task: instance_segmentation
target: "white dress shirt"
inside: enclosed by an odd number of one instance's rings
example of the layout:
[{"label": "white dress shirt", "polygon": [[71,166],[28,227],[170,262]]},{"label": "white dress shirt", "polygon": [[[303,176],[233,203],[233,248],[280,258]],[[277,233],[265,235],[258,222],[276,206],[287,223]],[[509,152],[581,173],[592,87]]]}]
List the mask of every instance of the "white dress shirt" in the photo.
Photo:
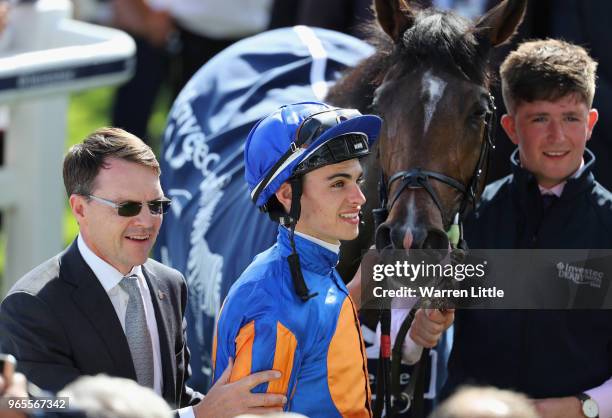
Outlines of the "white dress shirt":
[{"label": "white dress shirt", "polygon": [[[124,275],[99,257],[90,249],[79,234],[77,241],[78,248],[85,261],[92,270],[108,295],[123,329],[125,334],[125,320],[129,295],[118,285]],[[161,398],[163,385],[163,377],[161,365],[161,357],[159,335],[153,306],[149,289],[143,274],[141,266],[134,266],[126,276],[134,274],[138,277],[138,283],[143,303],[147,325],[151,338],[153,354],[154,380],[154,385],[153,389]],[[195,418],[194,409],[190,406],[178,410],[179,418]]]},{"label": "white dress shirt", "polygon": [[[80,234],[77,240],[78,248],[85,261],[92,270],[108,295],[123,329],[125,334],[125,321],[127,305],[129,298],[129,294],[118,285],[124,276],[112,266],[103,260],[90,250]],[[141,266],[135,266],[126,276],[134,274],[138,277],[138,283],[144,307],[147,325],[151,338],[153,356],[154,380],[154,390],[158,395],[162,396],[163,375],[162,374],[159,335],[153,306],[149,289],[143,275]]]}]

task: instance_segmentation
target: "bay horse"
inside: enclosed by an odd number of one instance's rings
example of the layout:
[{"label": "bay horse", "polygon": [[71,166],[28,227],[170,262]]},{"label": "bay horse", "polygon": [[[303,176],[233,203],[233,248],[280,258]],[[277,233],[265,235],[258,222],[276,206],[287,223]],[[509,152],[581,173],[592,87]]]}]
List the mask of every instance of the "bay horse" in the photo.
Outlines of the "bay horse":
[{"label": "bay horse", "polygon": [[[344,278],[352,278],[357,269],[363,251],[375,243],[378,249],[438,249],[443,256],[453,244],[465,247],[465,242],[450,243],[447,232],[453,222],[460,224],[470,207],[474,205],[484,186],[486,164],[493,145],[494,101],[489,91],[491,79],[487,63],[492,49],[510,39],[524,16],[527,1],[504,1],[487,13],[473,25],[452,13],[429,10],[416,12],[403,0],[376,0],[374,4],[381,31],[374,31],[378,52],[363,62],[333,88],[326,100],[342,107],[354,106],[363,111],[379,114],[384,121],[376,151],[364,163],[365,178],[364,193],[367,197],[359,238],[342,244],[338,269]],[[382,396],[386,391],[385,406],[388,416],[398,412],[397,405],[391,405],[390,392],[397,398],[400,390],[388,378],[398,379],[397,362],[391,371],[388,358],[380,361],[377,383],[378,389],[375,415],[382,415]],[[423,368],[416,368],[407,397],[412,397],[423,378]],[[411,415],[418,416],[423,413],[422,387],[418,387]],[[363,312],[362,318],[375,327],[377,312]],[[370,80],[357,89],[359,76]],[[425,350],[420,360],[426,360],[430,354]],[[388,333],[390,313],[386,317]]]},{"label": "bay horse", "polygon": [[[358,239],[342,244],[339,270],[344,278],[351,278],[357,269],[361,253],[375,242],[378,248],[409,249],[447,249],[449,245],[447,232],[456,214],[463,216],[469,205],[473,205],[484,185],[485,169],[483,152],[488,150],[487,119],[493,110],[489,90],[492,77],[487,67],[491,50],[509,40],[522,20],[527,1],[503,1],[487,13],[474,25],[453,13],[431,10],[415,11],[403,0],[376,0],[374,4],[381,31],[375,31],[373,37],[378,51],[363,62],[335,85],[327,98],[329,102],[342,107],[356,107],[363,112],[375,113],[384,118],[377,149],[365,162],[365,179],[364,192],[368,200],[363,210],[363,223]],[[384,223],[375,232],[372,212],[381,205],[378,189],[381,178],[385,183],[386,193],[395,199]],[[404,181],[395,181],[389,185],[389,178],[398,173],[404,173]]]},{"label": "bay horse", "polygon": [[[447,229],[453,217],[474,201],[481,187],[482,175],[477,176],[483,149],[487,147],[486,122],[490,112],[488,58],[492,49],[510,38],[521,21],[527,0],[504,0],[474,24],[452,13],[429,9],[418,11],[403,0],[374,0],[378,26],[373,29],[372,39],[375,49],[340,33],[323,41],[335,46],[338,65],[353,65],[354,55],[369,56],[345,74],[328,93],[325,100],[337,106],[357,108],[363,113],[378,113],[384,120],[378,144],[364,164],[366,203],[360,235],[355,241],[342,243],[339,271],[348,282],[357,270],[362,251],[376,241],[379,248],[448,248]],[[242,144],[253,124],[282,104],[324,98],[326,80],[335,78],[339,67],[321,63],[326,57],[321,38],[329,36],[329,31],[296,28],[292,33],[309,49],[312,59],[307,60],[297,55],[296,45],[269,45],[266,33],[241,41],[211,60],[189,82],[172,107],[164,137],[162,156],[162,187],[173,200],[172,211],[165,217],[156,248],[156,257],[184,273],[190,290],[188,309],[186,315],[195,378],[191,385],[203,390],[207,387],[206,377],[210,375],[210,350],[216,316],[229,287],[255,255],[274,242],[276,226],[251,205],[243,178]],[[295,95],[294,78],[307,64],[312,82],[311,97]],[[380,206],[379,181],[391,201],[386,205],[390,212],[376,232],[371,211]],[[241,52],[244,59],[223,62]],[[255,74],[250,80],[235,75]],[[288,39],[280,39],[289,43],[288,32],[279,32]],[[248,46],[256,48],[252,53],[243,50]],[[276,66],[284,66],[286,72],[276,71]]]}]

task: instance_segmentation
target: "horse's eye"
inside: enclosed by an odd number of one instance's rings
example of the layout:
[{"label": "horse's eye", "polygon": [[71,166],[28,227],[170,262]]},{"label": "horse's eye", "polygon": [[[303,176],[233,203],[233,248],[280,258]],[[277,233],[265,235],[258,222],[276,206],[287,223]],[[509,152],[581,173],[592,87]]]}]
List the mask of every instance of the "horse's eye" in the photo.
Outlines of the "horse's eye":
[{"label": "horse's eye", "polygon": [[487,109],[483,107],[477,107],[472,113],[472,118],[477,119],[483,119],[487,114]]}]

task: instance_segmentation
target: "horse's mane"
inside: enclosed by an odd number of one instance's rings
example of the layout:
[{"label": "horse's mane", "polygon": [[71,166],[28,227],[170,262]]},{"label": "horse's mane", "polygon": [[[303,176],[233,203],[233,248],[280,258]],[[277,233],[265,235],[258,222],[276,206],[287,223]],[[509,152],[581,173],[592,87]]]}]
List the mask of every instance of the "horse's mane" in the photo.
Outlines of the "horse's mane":
[{"label": "horse's mane", "polygon": [[486,85],[489,81],[489,74],[487,70],[487,47],[479,47],[477,36],[471,22],[451,12],[428,9],[416,12],[414,24],[405,31],[400,43],[394,43],[377,23],[372,23],[364,29],[368,35],[367,41],[376,48],[376,53],[348,72],[345,77],[338,82],[330,92],[328,99],[336,105],[358,108],[363,111],[374,111],[369,107],[372,102],[374,89],[381,83],[386,71],[391,65],[401,62],[407,72],[418,66],[431,66],[445,69],[450,72],[478,84]]}]

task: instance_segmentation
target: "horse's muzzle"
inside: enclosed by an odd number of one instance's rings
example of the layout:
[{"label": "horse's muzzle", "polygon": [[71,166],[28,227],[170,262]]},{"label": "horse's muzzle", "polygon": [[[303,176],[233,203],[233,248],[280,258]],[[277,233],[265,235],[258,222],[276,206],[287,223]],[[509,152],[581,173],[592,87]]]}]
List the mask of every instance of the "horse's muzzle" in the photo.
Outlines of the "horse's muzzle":
[{"label": "horse's muzzle", "polygon": [[449,247],[449,241],[446,233],[438,228],[410,228],[403,225],[391,224],[384,221],[377,229],[375,235],[375,243],[377,249],[413,249],[436,250],[448,251]]}]

